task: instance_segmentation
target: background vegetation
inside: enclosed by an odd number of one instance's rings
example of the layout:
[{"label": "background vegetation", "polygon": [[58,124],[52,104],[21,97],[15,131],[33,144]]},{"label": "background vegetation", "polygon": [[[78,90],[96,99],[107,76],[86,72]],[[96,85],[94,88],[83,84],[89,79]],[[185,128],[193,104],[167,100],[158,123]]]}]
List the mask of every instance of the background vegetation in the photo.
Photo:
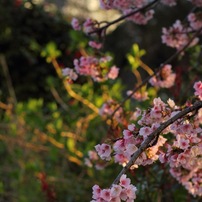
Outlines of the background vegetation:
[{"label": "background vegetation", "polygon": [[[0,106],[0,202],[46,202],[57,201],[61,202],[90,201],[91,197],[91,187],[98,182],[101,187],[109,186],[122,167],[115,165],[110,165],[104,170],[96,170],[94,167],[90,168],[85,165],[84,160],[90,150],[103,139],[112,139],[111,135],[116,129],[118,135],[126,127],[124,124],[115,128],[110,128],[101,117],[76,99],[65,88],[62,81],[56,73],[52,62],[57,58],[60,67],[72,66],[72,60],[80,56],[86,50],[87,40],[82,34],[72,31],[68,20],[59,11],[53,12],[48,12],[44,5],[37,5],[30,1],[8,0],[1,0],[0,11]],[[147,28],[135,26],[128,22],[118,28],[106,38],[105,51],[110,51],[115,57],[115,63],[121,68],[119,81],[114,82],[110,81],[98,84],[87,78],[81,78],[72,86],[72,90],[100,108],[104,102],[111,98],[121,102],[125,94],[126,90],[134,86],[136,80],[131,71],[131,65],[127,60],[126,53],[133,53],[132,44],[136,43],[148,51],[142,59],[153,66],[158,65],[167,58],[173,51],[162,46],[159,40],[161,24],[161,20],[157,22],[153,20]],[[137,201],[199,201],[186,192],[168,173],[165,166],[163,173],[159,168],[160,164],[155,166],[147,166],[131,173],[139,191]],[[178,103],[182,103],[191,94],[193,83],[202,73],[200,66],[200,46],[190,50],[192,56],[191,65],[186,61],[175,62],[178,67],[186,63],[184,69],[176,68],[178,76],[178,84],[175,88],[165,92],[159,92],[164,98],[168,96],[174,98]],[[142,103],[131,101],[126,104],[126,108],[133,108],[139,106],[149,106],[149,102]],[[150,87],[149,96],[154,98],[158,90]],[[167,16],[170,12],[159,10],[157,16]],[[187,10],[186,4],[181,8]],[[24,6],[27,1],[30,7]],[[133,32],[141,34],[133,36]],[[144,78],[146,73],[141,70]],[[115,44],[115,39],[120,43]]]}]

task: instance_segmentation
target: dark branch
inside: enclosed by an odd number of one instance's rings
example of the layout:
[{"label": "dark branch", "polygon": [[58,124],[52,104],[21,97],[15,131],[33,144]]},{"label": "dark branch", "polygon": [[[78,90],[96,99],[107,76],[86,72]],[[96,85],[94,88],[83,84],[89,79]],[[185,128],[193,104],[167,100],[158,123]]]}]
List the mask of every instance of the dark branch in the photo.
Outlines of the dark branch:
[{"label": "dark branch", "polygon": [[158,128],[148,136],[148,138],[143,142],[139,148],[132,156],[130,160],[127,164],[121,171],[117,177],[114,181],[113,184],[118,184],[121,177],[135,162],[137,159],[141,154],[148,146],[152,141],[155,137],[156,137],[167,127],[173,123],[177,120],[183,117],[189,113],[195,110],[202,108],[202,101],[198,101],[195,103],[190,107],[186,108],[182,111],[177,114],[165,122],[161,124],[159,128]]},{"label": "dark branch", "polygon": [[194,34],[186,45],[181,49],[176,52],[160,65],[158,69],[155,70],[153,74],[147,77],[147,78],[143,80],[141,84],[134,89],[133,90],[130,95],[127,96],[119,105],[114,111],[111,116],[111,119],[113,119],[113,117],[118,110],[124,105],[126,101],[132,97],[136,91],[137,91],[146,84],[147,84],[149,80],[159,72],[164,66],[172,61],[179,55],[185,51],[197,36],[201,33],[202,29],[202,28],[200,29]]},{"label": "dark branch", "polygon": [[141,12],[145,11],[151,7],[160,0],[154,0],[154,1],[139,9],[135,10],[134,10],[131,12],[125,15],[123,15],[115,20],[107,23],[106,25],[96,29],[88,33],[90,35],[96,33],[100,33],[104,30],[105,30],[110,26],[119,22],[127,18],[128,17],[133,15],[139,12]]}]

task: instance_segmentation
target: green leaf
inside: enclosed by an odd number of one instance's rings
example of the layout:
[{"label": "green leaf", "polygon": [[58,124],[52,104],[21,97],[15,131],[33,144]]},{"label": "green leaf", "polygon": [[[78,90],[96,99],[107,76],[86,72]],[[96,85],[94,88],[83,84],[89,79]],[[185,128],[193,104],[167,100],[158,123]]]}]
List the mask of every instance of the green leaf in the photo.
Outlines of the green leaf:
[{"label": "green leaf", "polygon": [[69,150],[69,151],[74,152],[75,150],[75,143],[74,139],[70,138],[68,138],[66,143],[67,147]]},{"label": "green leaf", "polygon": [[41,52],[41,56],[46,58],[46,60],[49,64],[53,59],[55,59],[61,55],[61,51],[57,49],[57,47],[55,43],[53,42],[49,42],[46,46]]},{"label": "green leaf", "polygon": [[1,194],[4,193],[4,186],[2,181],[0,181],[0,192]]}]

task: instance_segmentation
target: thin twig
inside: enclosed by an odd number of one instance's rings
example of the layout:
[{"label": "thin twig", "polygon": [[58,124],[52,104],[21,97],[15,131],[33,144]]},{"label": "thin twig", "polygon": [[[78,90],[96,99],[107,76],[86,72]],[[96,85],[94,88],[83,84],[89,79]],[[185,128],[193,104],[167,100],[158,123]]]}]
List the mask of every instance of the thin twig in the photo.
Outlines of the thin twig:
[{"label": "thin twig", "polygon": [[17,100],[14,88],[12,82],[11,76],[10,75],[8,66],[6,60],[5,56],[2,54],[0,54],[0,65],[2,66],[4,75],[5,75],[7,85],[10,96],[12,99],[12,103],[15,104],[17,103]]},{"label": "thin twig", "polygon": [[113,184],[118,184],[121,177],[135,162],[137,159],[141,154],[155,138],[156,137],[167,127],[173,123],[177,120],[183,117],[189,113],[195,110],[202,108],[202,101],[198,101],[195,103],[190,107],[186,108],[182,111],[177,114],[165,122],[160,125],[160,127],[159,127],[147,137],[147,139],[143,142],[139,148],[132,156],[130,160],[127,164],[121,171],[118,175],[116,179],[114,180]]},{"label": "thin twig", "polygon": [[66,111],[67,111],[68,107],[62,99],[55,88],[53,87],[51,87],[50,90],[53,96],[58,103],[59,104],[60,104],[62,108]]},{"label": "thin twig", "polygon": [[72,90],[71,86],[70,85],[67,81],[63,79],[62,74],[60,67],[56,59],[52,59],[52,62],[53,66],[55,69],[59,78],[64,80],[63,81],[63,83],[65,88],[69,95],[72,97],[85,105],[95,112],[97,114],[99,113],[99,109],[92,103],[88,100],[84,98]]},{"label": "thin twig", "polygon": [[90,35],[96,33],[100,33],[104,30],[105,30],[110,26],[119,22],[127,18],[128,17],[133,15],[139,12],[142,12],[153,6],[153,5],[159,1],[160,0],[154,0],[154,1],[150,3],[143,7],[136,10],[134,10],[131,12],[125,15],[123,15],[115,20],[107,23],[106,25],[96,29],[88,33]]},{"label": "thin twig", "polygon": [[146,84],[147,84],[149,80],[159,72],[164,66],[172,61],[179,55],[185,51],[197,36],[201,33],[202,29],[201,27],[191,38],[187,44],[181,49],[176,52],[172,55],[165,61],[160,65],[158,69],[155,70],[153,74],[147,77],[147,78],[142,81],[142,83],[135,88],[133,90],[119,105],[114,111],[111,115],[111,117],[109,118],[113,119],[113,117],[118,110],[124,105],[126,101],[132,97],[137,90],[138,90]]}]

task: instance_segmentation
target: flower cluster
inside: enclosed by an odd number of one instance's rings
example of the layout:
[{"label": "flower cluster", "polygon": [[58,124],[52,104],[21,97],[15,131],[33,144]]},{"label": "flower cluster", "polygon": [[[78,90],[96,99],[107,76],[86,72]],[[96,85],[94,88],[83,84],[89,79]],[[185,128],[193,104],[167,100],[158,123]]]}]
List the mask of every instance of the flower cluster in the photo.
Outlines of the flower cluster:
[{"label": "flower cluster", "polygon": [[[201,29],[202,27],[202,16],[201,12],[197,12],[199,13],[190,13],[187,18],[188,22],[188,23],[181,24],[183,23],[179,20],[177,20],[173,25],[173,26],[167,29],[168,28],[163,28],[162,31],[163,35],[162,36],[162,43],[163,43],[173,48],[180,49],[181,49],[188,44],[193,34],[191,34]],[[199,38],[195,37],[191,42],[189,45],[189,47],[191,47],[197,44],[199,40]]]},{"label": "flower cluster", "polygon": [[102,145],[99,144],[95,146],[95,148],[97,152],[101,159],[109,161],[111,158],[111,146],[107,144],[103,143],[105,144],[100,144]]},{"label": "flower cluster", "polygon": [[129,90],[125,93],[129,96],[133,93],[132,98],[134,98],[136,100],[140,101],[144,101],[148,99],[148,92],[146,91],[138,91],[134,93],[132,92],[134,91]]},{"label": "flower cluster", "polygon": [[79,77],[78,76],[74,71],[73,69],[67,67],[67,68],[62,69],[62,75],[67,78],[67,79],[71,81],[71,80],[75,80]]},{"label": "flower cluster", "polygon": [[94,167],[98,170],[101,170],[105,168],[107,165],[107,163],[99,159],[99,158],[96,151],[94,150],[90,150],[89,152],[88,150],[88,154],[84,159],[84,163],[86,166],[92,168],[90,167]]},{"label": "flower cluster", "polygon": [[[201,179],[202,175],[202,162],[201,158],[202,154],[202,145],[201,140],[202,134],[202,130],[200,126],[202,122],[202,109],[195,112],[191,112],[168,126],[149,143],[146,148],[137,158],[130,169],[151,164],[158,160],[161,162],[169,165],[171,175],[188,190],[191,194],[195,195],[202,196],[202,183]],[[153,137],[155,131],[164,123],[170,120],[184,109],[179,107],[170,98],[167,102],[163,102],[160,98],[153,99],[153,106],[147,110],[137,110],[130,119],[136,121],[136,124],[130,124],[127,129],[123,130],[122,136],[114,141],[113,146],[105,143],[96,145],[95,148],[98,155],[102,160],[110,161],[113,158],[115,162],[125,167],[135,153],[139,155],[140,148],[148,139],[148,137]],[[201,13],[194,9],[199,13],[190,13],[185,21],[177,20],[171,27],[162,29],[162,43],[178,50],[182,50],[187,46],[191,47],[197,44],[199,40],[198,36],[202,27]],[[116,9],[125,15],[125,19],[134,21],[137,24],[145,24],[154,17],[154,12],[152,7],[156,1],[144,0],[100,0],[100,4],[103,9]],[[91,56],[84,56],[74,60],[74,66],[76,73],[80,75],[91,76],[94,81],[100,82],[109,79],[114,79],[117,77],[119,70],[115,65],[110,68],[106,65],[111,59],[106,57],[98,58]],[[131,184],[130,179],[122,174],[119,184],[113,184],[109,189],[101,189],[97,184],[93,188],[93,198],[92,202],[97,202],[114,201],[119,202],[123,201],[132,202],[136,197],[136,187]],[[156,75],[151,78],[149,82],[155,87],[168,88],[172,87],[175,82],[176,74],[172,72],[170,65],[166,63]],[[111,100],[103,104],[100,109],[99,114],[104,117],[113,115],[119,123],[123,121],[123,110],[120,106],[117,111],[118,104],[115,102]],[[74,18],[71,23],[75,30],[82,30],[85,34],[94,33],[99,30],[98,34],[100,34],[99,24],[95,21],[91,19],[87,19],[82,25]],[[194,84],[195,94],[199,100],[202,100],[202,82],[199,81]],[[147,92],[135,92],[133,98],[141,101],[147,99]],[[162,0],[158,3],[169,6],[175,6],[178,0]],[[103,45],[94,41],[90,41],[89,46],[96,49],[100,49]],[[202,6],[202,0],[187,0],[198,7]],[[92,167],[90,155],[85,163]],[[133,92],[128,91],[128,96]],[[186,103],[190,106],[192,104]]]},{"label": "flower cluster", "polygon": [[176,75],[177,74],[173,73],[171,69],[172,67],[172,66],[168,64],[166,65],[165,65],[157,75],[152,77],[149,81],[151,85],[155,86],[156,87],[165,88],[169,88],[173,86],[175,81]]},{"label": "flower cluster", "polygon": [[123,10],[131,8],[140,8],[146,5],[149,1],[147,0],[135,0],[137,1],[129,0],[100,0],[100,4],[101,8],[106,9],[115,9],[123,11]]},{"label": "flower cluster", "polygon": [[101,189],[98,185],[94,185],[92,189],[93,189],[93,196],[91,197],[94,199],[90,202],[120,202],[122,201],[133,202],[135,198],[136,200],[136,194],[137,188],[133,185],[131,184],[131,180],[124,174],[123,174],[120,179],[120,180],[119,184],[114,184],[110,187],[112,188],[105,189]]},{"label": "flower cluster", "polygon": [[202,146],[201,142],[202,130],[201,128],[196,126],[192,123],[187,120],[186,121],[180,120],[170,126],[170,130],[175,137],[175,141],[171,144],[167,144],[167,148],[166,153],[162,152],[159,159],[163,163],[169,164],[170,168],[170,172],[172,176],[188,190],[191,194],[195,195],[202,196],[202,190],[201,188],[202,184],[201,180],[202,174],[202,163],[201,159],[202,151]]},{"label": "flower cluster", "polygon": [[[138,12],[133,15],[132,15],[129,17],[127,19],[132,21],[136,23],[137,24],[144,25],[148,23],[148,21],[152,19],[154,14],[154,10],[149,10],[149,11],[142,13],[143,12]],[[126,9],[128,10],[124,10],[124,14],[126,15],[132,12],[134,10],[130,9]]]},{"label": "flower cluster", "polygon": [[190,24],[190,27],[194,30],[198,30],[202,28],[202,13],[200,12],[196,13],[198,14],[192,13],[191,12],[188,16],[188,20]]},{"label": "flower cluster", "polygon": [[89,166],[87,167],[92,167],[93,165],[93,163],[91,162],[98,160],[98,156],[96,152],[92,150],[91,150],[89,151],[88,152],[88,157],[87,157],[83,160],[85,160],[85,165]]},{"label": "flower cluster", "polygon": [[[202,130],[200,126],[202,122],[202,109],[197,112],[199,113],[191,112],[186,116],[177,120],[162,131],[160,135],[153,140],[148,146],[146,150],[142,152],[131,167],[131,169],[136,168],[140,165],[144,166],[150,164],[159,159],[161,163],[165,163],[169,165],[171,175],[189,191],[192,195],[202,196],[202,190],[201,188],[202,184],[201,180],[202,174],[202,163],[201,159],[202,151],[202,142],[201,144]],[[159,98],[155,98],[153,101],[153,107],[148,110],[142,111],[137,108],[136,117],[140,117],[137,122],[139,126],[132,124],[128,125],[127,129],[123,130],[123,137],[116,140],[112,147],[106,144],[98,145],[95,147],[99,156],[103,159],[110,160],[112,153],[115,162],[125,166],[130,160],[133,155],[144,142],[161,124],[170,119],[181,111],[181,108],[176,105],[174,101],[170,99],[165,103]],[[201,100],[202,86],[202,82],[200,80],[194,84],[195,94]],[[104,201],[114,201],[111,189],[107,189],[108,198]],[[172,141],[165,138],[168,134],[174,137]],[[97,199],[93,194],[94,201],[100,201],[100,195]],[[119,197],[116,201],[126,200]],[[194,116],[194,119],[188,118]],[[99,194],[102,191],[101,188]]]},{"label": "flower cluster", "polygon": [[[113,146],[114,154],[114,161],[124,166],[128,163],[131,157],[135,152],[144,140],[159,126],[161,122],[165,121],[168,117],[164,116],[164,113],[172,112],[171,111],[164,102],[162,102],[160,98],[156,98],[154,101],[154,105],[149,112],[144,111],[141,115],[141,119],[137,122],[141,126],[140,130],[135,124],[128,125],[128,129],[123,130],[123,137],[119,139],[115,142]],[[167,139],[162,136],[159,136],[158,140],[155,145],[150,147],[144,152],[141,155],[137,160],[134,166],[141,165],[145,165],[150,164],[157,160],[160,153],[158,151],[159,147],[163,146]],[[106,159],[111,159],[109,155],[112,153],[110,145],[103,145],[102,149],[101,147],[102,146],[98,145],[95,147],[100,149],[95,149],[98,151],[98,155],[103,159],[108,158]]]},{"label": "flower cluster", "polygon": [[200,81],[196,82],[195,81],[194,87],[195,91],[195,95],[198,96],[199,99],[202,100],[202,82]]},{"label": "flower cluster", "polygon": [[190,1],[195,5],[199,7],[202,7],[202,0],[188,0]]},{"label": "flower cluster", "polygon": [[184,29],[180,21],[178,19],[173,26],[174,27],[168,28],[170,29],[164,28],[162,30],[163,33],[162,38],[162,43],[164,43],[169,46],[175,48],[179,49],[180,48],[186,44],[188,40],[188,38],[186,34],[183,30]]},{"label": "flower cluster", "polygon": [[79,22],[80,21],[76,18],[73,18],[71,22],[71,24],[74,30],[81,31],[81,29],[84,33],[88,34],[88,33],[96,30],[97,21],[94,20],[90,18],[86,19],[84,23],[83,21],[83,24]]},{"label": "flower cluster", "polygon": [[112,66],[108,71],[108,64],[111,60],[111,57],[104,57],[98,58],[91,56],[83,56],[78,59],[74,59],[74,67],[77,73],[77,74],[81,75],[90,76],[95,81],[100,82],[104,81],[108,79],[113,79],[113,80],[118,76],[119,70],[116,66]]},{"label": "flower cluster", "polygon": [[89,43],[89,47],[90,46],[93,48],[97,49],[101,49],[102,48],[102,44],[94,41],[89,41],[88,45]]},{"label": "flower cluster", "polygon": [[[114,112],[114,111],[118,106],[118,105],[115,101],[111,100],[108,101],[102,105],[102,106],[99,111],[99,114],[103,117],[111,116]],[[114,117],[119,123],[121,123],[123,119],[123,110],[121,107],[115,112]]]}]

